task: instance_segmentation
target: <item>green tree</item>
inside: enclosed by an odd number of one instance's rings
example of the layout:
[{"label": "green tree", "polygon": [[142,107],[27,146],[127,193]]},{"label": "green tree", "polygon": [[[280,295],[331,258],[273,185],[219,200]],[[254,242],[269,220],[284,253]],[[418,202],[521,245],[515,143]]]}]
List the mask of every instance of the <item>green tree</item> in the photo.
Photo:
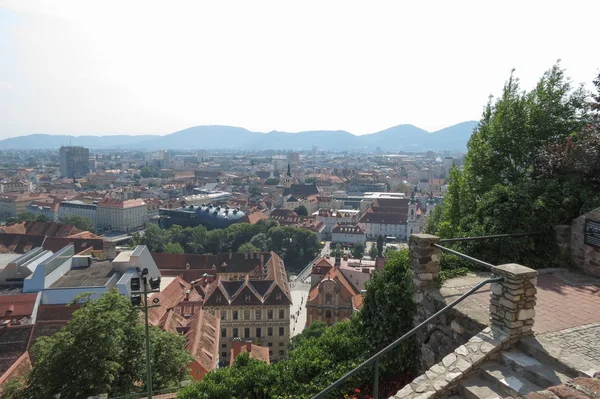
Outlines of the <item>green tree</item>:
[{"label": "green tree", "polygon": [[260,252],[259,248],[256,247],[250,243],[245,243],[239,247],[237,252],[244,253],[251,253]]},{"label": "green tree", "polygon": [[140,173],[141,177],[144,178],[149,178],[154,176],[154,172],[152,168],[146,166],[146,167],[141,168]]},{"label": "green tree", "polygon": [[142,233],[134,233],[132,237],[134,245],[143,245],[147,246],[150,252],[164,252],[164,247],[170,240],[170,232],[167,230],[163,230],[155,224],[147,223],[145,229]]},{"label": "green tree", "polygon": [[35,217],[34,221],[39,222],[48,222],[49,220],[49,219],[46,215],[40,214]]},{"label": "green tree", "polygon": [[257,184],[253,183],[252,185],[251,183],[248,189],[248,192],[251,197],[256,197],[261,195],[261,190],[259,186]]},{"label": "green tree", "polygon": [[164,253],[175,254],[185,254],[184,249],[179,243],[175,242],[175,243],[171,242],[167,242],[163,247],[163,251]]},{"label": "green tree", "polygon": [[[371,356],[405,334],[413,328],[413,317],[416,312],[416,306],[412,297],[414,289],[410,267],[410,256],[408,250],[392,251],[388,257],[382,270],[372,275],[370,280],[365,284],[366,292],[359,316],[361,320],[360,327],[360,332]],[[414,340],[410,339],[387,355],[381,365],[383,372],[394,373],[413,370],[416,356]]]},{"label": "green tree", "polygon": [[308,216],[308,212],[307,208],[303,205],[301,205],[294,209],[294,211],[300,216]]},{"label": "green tree", "polygon": [[427,218],[425,227],[423,232],[427,234],[431,234],[433,235],[437,234],[439,226],[442,220],[443,212],[443,206],[438,204]]},{"label": "green tree", "polygon": [[75,215],[67,215],[61,219],[61,222],[67,224],[75,226],[78,230],[86,231],[95,232],[95,228],[94,224],[92,220],[86,217]]},{"label": "green tree", "polygon": [[352,254],[354,258],[361,259],[364,255],[364,249],[365,249],[363,244],[359,242],[355,244],[352,250]]},{"label": "green tree", "polygon": [[379,252],[377,248],[374,243],[370,246],[369,253],[368,253],[372,260],[375,260],[377,257]]},{"label": "green tree", "polygon": [[26,378],[21,377],[21,378],[18,377],[13,379],[9,380],[3,385],[2,390],[0,394],[0,399],[26,399],[26,391],[27,387],[26,382]]},{"label": "green tree", "polygon": [[256,235],[250,240],[250,244],[257,248],[261,251],[268,251],[268,241],[267,237],[265,233],[260,233]]},{"label": "green tree", "polygon": [[[140,322],[140,311],[134,308],[128,299],[114,289],[94,300],[84,300],[82,307],[73,313],[71,321],[62,329],[53,335],[39,338],[33,346],[32,354],[36,359],[28,381],[27,396],[32,399],[43,399],[60,394],[61,398],[81,398],[108,392],[113,395],[130,393],[144,389],[137,384],[145,379],[144,327]],[[153,388],[158,389],[175,386],[187,375],[191,357],[185,350],[185,337],[161,331],[153,326],[150,336],[153,353],[152,363],[153,369]]]},{"label": "green tree", "polygon": [[[463,170],[453,168],[450,173],[449,188],[441,218],[435,229],[437,235],[442,237],[487,235],[520,232],[545,232],[542,236],[484,242],[468,242],[455,244],[455,248],[491,263],[517,262],[532,267],[557,265],[556,246],[552,239],[553,229],[556,224],[567,223],[584,212],[600,205],[600,186],[594,182],[594,165],[600,165],[600,136],[597,141],[585,142],[590,138],[589,127],[594,124],[586,101],[587,93],[579,86],[574,88],[558,63],[542,75],[535,88],[528,92],[520,88],[519,81],[512,73],[505,85],[501,96],[495,100],[490,99],[469,142]],[[582,161],[587,167],[573,167]]]},{"label": "green tree", "polygon": [[216,399],[230,399],[234,398],[255,399],[266,399],[271,397],[270,394],[277,382],[278,378],[275,365],[268,365],[267,363],[250,358],[248,353],[242,353],[236,357],[234,363],[231,367],[219,368],[207,374],[201,382],[189,385],[181,390],[176,397],[179,399],[195,399],[199,398]]}]

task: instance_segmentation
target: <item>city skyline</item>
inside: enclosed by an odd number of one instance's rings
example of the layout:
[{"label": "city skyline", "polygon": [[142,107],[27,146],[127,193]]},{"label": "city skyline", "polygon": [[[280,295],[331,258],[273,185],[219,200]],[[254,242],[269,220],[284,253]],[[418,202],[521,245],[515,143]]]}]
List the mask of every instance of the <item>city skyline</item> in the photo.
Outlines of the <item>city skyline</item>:
[{"label": "city skyline", "polygon": [[[600,5],[583,1],[567,10],[538,2],[481,4],[477,2],[412,4],[381,2],[366,7],[357,2],[295,3],[252,2],[216,3],[181,2],[167,8],[151,2],[52,2],[0,0],[0,48],[8,61],[0,67],[0,139],[35,133],[84,135],[137,134],[166,134],[197,125],[237,125],[253,131],[345,130],[359,135],[406,123],[431,131],[467,120],[478,120],[489,95],[498,96],[513,67],[524,88],[532,89],[540,75],[559,59],[574,83],[592,84],[600,57],[593,52],[593,26]],[[570,18],[570,10],[577,10],[577,18]]]}]

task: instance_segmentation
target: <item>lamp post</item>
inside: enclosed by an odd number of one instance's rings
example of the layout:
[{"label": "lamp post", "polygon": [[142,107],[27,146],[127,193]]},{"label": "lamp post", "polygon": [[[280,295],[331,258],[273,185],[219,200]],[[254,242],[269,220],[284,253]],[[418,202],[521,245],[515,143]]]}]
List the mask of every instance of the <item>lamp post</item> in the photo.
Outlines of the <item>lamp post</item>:
[{"label": "lamp post", "polygon": [[[137,269],[138,277],[132,277],[130,282],[131,292],[132,290],[131,301],[132,305],[137,308],[143,309],[145,318],[145,337],[146,359],[147,376],[146,380],[147,386],[147,398],[152,399],[152,376],[150,356],[150,343],[149,334],[148,309],[151,308],[160,306],[158,298],[153,299],[154,305],[148,305],[148,293],[156,292],[160,292],[160,277],[155,277],[148,279],[148,269],[146,268],[140,271],[138,267]],[[143,290],[139,289],[141,288],[141,282],[143,282]],[[148,286],[150,286],[150,291],[148,291]]]}]

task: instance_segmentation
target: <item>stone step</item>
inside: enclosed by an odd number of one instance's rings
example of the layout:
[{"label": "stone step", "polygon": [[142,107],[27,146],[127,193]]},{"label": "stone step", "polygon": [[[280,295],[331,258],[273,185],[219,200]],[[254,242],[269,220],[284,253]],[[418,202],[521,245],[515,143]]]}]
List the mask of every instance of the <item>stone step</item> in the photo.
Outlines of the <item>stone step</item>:
[{"label": "stone step", "polygon": [[528,393],[538,391],[544,389],[530,381],[518,373],[495,361],[485,363],[481,366],[480,371],[481,377],[490,382],[498,389],[506,392],[507,396],[511,396],[515,397],[522,396],[526,396]]},{"label": "stone step", "polygon": [[459,387],[459,391],[462,397],[466,399],[501,399],[506,396],[500,391],[493,387],[491,383],[482,379],[478,378],[473,378],[461,382]]},{"label": "stone step", "polygon": [[558,347],[540,343],[537,338],[534,336],[526,338],[520,340],[517,345],[518,349],[545,364],[552,364],[553,368],[558,371],[571,378],[578,377],[586,377],[591,376],[583,370],[592,369],[584,361],[579,359],[573,360],[574,355],[570,355],[568,359],[560,359],[561,357],[562,349]]},{"label": "stone step", "polygon": [[544,388],[565,383],[569,381],[570,377],[558,371],[551,366],[552,363],[548,364],[544,364],[535,358],[521,351],[515,349],[501,353],[502,363],[519,374],[519,375]]}]

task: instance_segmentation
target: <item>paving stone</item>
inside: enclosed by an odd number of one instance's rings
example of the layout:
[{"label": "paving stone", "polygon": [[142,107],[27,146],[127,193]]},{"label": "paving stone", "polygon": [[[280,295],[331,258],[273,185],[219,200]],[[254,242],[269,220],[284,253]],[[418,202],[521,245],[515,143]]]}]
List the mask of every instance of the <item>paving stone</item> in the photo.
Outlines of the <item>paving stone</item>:
[{"label": "paving stone", "polygon": [[554,369],[548,365],[542,363],[536,359],[518,350],[513,350],[501,353],[503,363],[536,384],[542,386],[550,386],[557,385],[568,382],[571,379],[566,375]]},{"label": "paving stone", "polygon": [[459,393],[466,399],[501,399],[506,396],[503,394],[488,382],[482,379],[474,378],[460,383]]},{"label": "paving stone", "polygon": [[462,345],[456,349],[455,352],[456,353],[463,356],[467,356],[469,353],[468,349],[464,346],[466,345]]},{"label": "paving stone", "polygon": [[528,393],[542,390],[541,387],[529,381],[519,374],[496,362],[488,362],[481,366],[481,371],[484,378],[497,384],[508,393],[514,396],[518,396],[527,395]]}]

